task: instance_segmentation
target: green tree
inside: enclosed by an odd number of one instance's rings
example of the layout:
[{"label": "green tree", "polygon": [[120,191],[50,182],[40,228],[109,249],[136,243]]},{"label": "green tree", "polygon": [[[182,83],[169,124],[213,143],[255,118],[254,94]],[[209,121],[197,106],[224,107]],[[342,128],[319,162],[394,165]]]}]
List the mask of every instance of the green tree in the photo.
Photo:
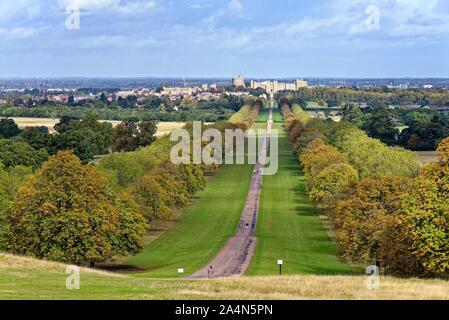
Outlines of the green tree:
[{"label": "green tree", "polygon": [[37,150],[32,147],[28,144],[22,141],[16,140],[6,140],[2,139],[4,140],[0,140],[0,160],[7,168],[21,165],[26,166],[30,166],[36,168],[40,166],[44,162],[48,159],[49,156],[45,149],[41,149]]},{"label": "green tree", "polygon": [[129,187],[128,192],[132,194],[137,203],[141,204],[141,209],[144,215],[150,222],[158,219],[167,221],[172,219],[172,210],[169,206],[171,202],[170,191],[165,189],[161,184],[158,178],[152,174],[146,174]]},{"label": "green tree", "polygon": [[156,139],[157,125],[157,123],[153,121],[141,121],[138,126],[139,130],[137,137],[137,144],[139,147],[143,147],[151,145]]},{"label": "green tree", "polygon": [[106,96],[104,92],[103,91],[100,95],[99,101],[105,104],[108,104],[108,101]]},{"label": "green tree", "polygon": [[114,131],[113,140],[113,150],[118,152],[123,151],[129,152],[134,151],[141,147],[145,147],[151,145],[156,139],[155,135],[157,131],[157,123],[153,121],[143,121],[139,123],[133,120],[123,122],[115,127]]},{"label": "green tree", "polygon": [[122,191],[116,199],[115,205],[119,212],[118,231],[113,240],[113,255],[126,256],[135,254],[142,250],[145,244],[143,238],[147,232],[149,225],[142,212],[141,208],[127,192]]},{"label": "green tree", "polygon": [[0,251],[9,251],[9,246],[10,232],[8,219],[7,219],[12,202],[17,191],[23,183],[32,173],[32,167],[17,166],[6,170],[0,161]]},{"label": "green tree", "polygon": [[380,140],[388,145],[396,145],[398,134],[399,136],[399,131],[396,127],[394,117],[391,112],[387,109],[381,109],[373,110],[367,118],[362,127],[367,133],[371,137],[376,138]]},{"label": "green tree", "polygon": [[72,107],[76,105],[75,100],[73,95],[70,95],[68,98],[67,104],[70,106],[72,106]]},{"label": "green tree", "polygon": [[40,126],[42,127],[27,127],[23,129],[19,136],[19,137],[34,148],[39,150],[40,149],[48,149],[51,139],[48,128],[44,126]]},{"label": "green tree", "polygon": [[348,104],[350,105],[344,105],[339,113],[339,114],[342,118],[343,121],[346,121],[351,123],[357,127],[362,128],[364,124],[365,119],[364,115],[359,106],[352,104]]},{"label": "green tree", "polygon": [[136,138],[138,134],[138,130],[137,125],[134,121],[127,121],[121,123],[116,126],[114,130],[113,147],[113,151],[118,152],[123,151],[128,152],[136,150],[137,148]]},{"label": "green tree", "polygon": [[17,136],[21,131],[18,126],[14,121],[13,119],[7,118],[4,118],[0,119],[0,138],[2,137],[6,139],[8,139]]},{"label": "green tree", "polygon": [[117,251],[113,244],[118,242],[122,243],[120,234],[120,212],[114,205],[114,200],[107,187],[105,178],[100,175],[92,166],[83,166],[78,158],[69,152],[60,152],[43,165],[42,170],[20,188],[16,195],[8,218],[11,232],[11,245],[13,252],[62,262],[79,264],[84,263],[94,264],[110,257]]},{"label": "green tree", "polygon": [[414,186],[410,192],[403,200],[401,209],[404,214],[404,224],[408,226],[407,230],[409,235],[413,238],[413,246],[416,255],[416,259],[420,264],[427,274],[447,274],[449,271],[449,204],[447,199],[449,198],[449,137],[438,146],[439,162],[430,164],[424,167],[422,176],[415,180]]}]

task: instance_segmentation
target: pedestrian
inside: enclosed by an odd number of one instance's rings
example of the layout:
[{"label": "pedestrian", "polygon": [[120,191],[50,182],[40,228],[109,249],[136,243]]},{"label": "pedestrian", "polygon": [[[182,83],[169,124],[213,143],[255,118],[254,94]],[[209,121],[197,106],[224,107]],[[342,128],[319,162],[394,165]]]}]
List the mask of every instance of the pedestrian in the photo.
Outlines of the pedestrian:
[{"label": "pedestrian", "polygon": [[213,266],[210,266],[209,270],[208,271],[208,278],[211,279],[213,278],[214,271],[213,270]]}]

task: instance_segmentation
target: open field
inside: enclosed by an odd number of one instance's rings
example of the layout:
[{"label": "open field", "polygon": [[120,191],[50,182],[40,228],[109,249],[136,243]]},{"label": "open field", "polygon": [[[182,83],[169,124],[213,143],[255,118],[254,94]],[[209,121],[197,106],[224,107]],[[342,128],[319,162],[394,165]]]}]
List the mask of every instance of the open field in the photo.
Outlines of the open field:
[{"label": "open field", "polygon": [[161,136],[168,134],[177,129],[184,127],[185,123],[183,122],[159,122],[157,125],[158,130],[157,128],[156,136],[160,137]]},{"label": "open field", "polygon": [[275,128],[279,129],[279,170],[275,176],[264,176],[256,234],[257,240],[255,256],[247,274],[252,275],[272,275],[278,273],[278,267],[276,263],[278,259],[284,259],[283,274],[346,274],[351,273],[351,266],[339,262],[336,257],[336,249],[334,243],[327,233],[320,218],[315,212],[312,204],[306,194],[303,175],[299,168],[298,161],[292,156],[290,145],[280,124],[276,124]]},{"label": "open field", "polygon": [[205,189],[198,197],[185,211],[171,229],[147,245],[141,253],[129,259],[128,263],[144,268],[145,272],[136,274],[136,276],[161,277],[178,277],[177,268],[184,268],[187,276],[202,267],[215,256],[225,243],[236,231],[241,213],[247,196],[253,165],[224,165],[217,172],[216,176],[210,179]]},{"label": "open field", "polygon": [[307,101],[307,107],[305,108],[309,109],[307,108],[323,109],[327,108],[327,104],[326,104],[322,106],[320,106],[317,102],[311,101]]},{"label": "open field", "polygon": [[[21,128],[32,126],[44,126],[48,128],[51,134],[55,132],[54,125],[59,122],[59,119],[53,118],[37,118],[15,117],[11,117],[17,124]],[[185,123],[181,122],[158,122],[158,129],[156,135],[158,136],[162,136],[169,133],[174,130],[183,127]],[[114,127],[122,121],[104,120],[100,120],[100,122],[106,122],[111,123]]]},{"label": "open field", "polygon": [[308,275],[296,276],[249,277],[206,280],[166,280],[144,279],[101,272],[90,269],[80,268],[80,290],[66,290],[66,265],[32,259],[0,254],[0,299],[102,299],[106,300],[117,299],[149,299],[153,300],[172,299],[213,299],[218,300],[235,299],[239,300],[260,299],[382,299],[449,299],[449,282],[440,280],[402,279],[389,277],[381,278],[379,290],[369,290],[365,288],[366,276],[314,276]]}]

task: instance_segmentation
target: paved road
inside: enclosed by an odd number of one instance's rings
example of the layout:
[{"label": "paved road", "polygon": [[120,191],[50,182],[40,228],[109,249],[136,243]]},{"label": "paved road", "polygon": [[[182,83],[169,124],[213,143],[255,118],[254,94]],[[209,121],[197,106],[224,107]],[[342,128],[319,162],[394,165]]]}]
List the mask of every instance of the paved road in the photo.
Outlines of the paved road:
[{"label": "paved road", "polygon": [[[214,259],[201,269],[188,277],[190,278],[227,277],[240,276],[244,274],[250,265],[254,252],[257,239],[254,235],[256,226],[259,204],[260,194],[262,186],[262,175],[261,175],[266,158],[269,140],[272,128],[272,108],[270,108],[269,118],[267,124],[267,132],[264,138],[258,159],[258,163],[255,166],[247,198],[240,221],[238,228],[234,236],[230,238],[221,251],[216,255]],[[210,268],[212,266],[213,273],[211,275]]]}]

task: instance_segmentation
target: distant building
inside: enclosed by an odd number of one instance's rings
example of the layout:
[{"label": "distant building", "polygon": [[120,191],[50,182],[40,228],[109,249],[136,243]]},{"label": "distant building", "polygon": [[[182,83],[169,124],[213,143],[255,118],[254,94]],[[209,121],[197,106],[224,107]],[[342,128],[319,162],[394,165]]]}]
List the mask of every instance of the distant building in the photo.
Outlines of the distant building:
[{"label": "distant building", "polygon": [[173,96],[177,95],[178,96],[183,95],[187,95],[191,96],[194,91],[194,89],[190,87],[164,87],[161,93],[164,95],[168,95]]},{"label": "distant building", "polygon": [[255,89],[260,88],[264,89],[268,92],[270,93],[274,93],[280,91],[287,91],[285,90],[297,91],[299,88],[308,87],[308,83],[305,81],[301,79],[297,79],[295,82],[291,83],[283,83],[276,80],[274,81],[266,81],[260,82],[252,80],[250,85],[251,89]]},{"label": "distant building", "polygon": [[149,89],[141,88],[140,89],[136,91],[136,95],[144,97],[147,97],[151,95],[151,91]]},{"label": "distant building", "polygon": [[235,87],[245,87],[245,80],[243,76],[241,75],[236,76],[238,77],[233,78],[232,83]]},{"label": "distant building", "polygon": [[422,86],[424,89],[432,89],[433,87],[434,86],[430,84],[427,84]]}]

